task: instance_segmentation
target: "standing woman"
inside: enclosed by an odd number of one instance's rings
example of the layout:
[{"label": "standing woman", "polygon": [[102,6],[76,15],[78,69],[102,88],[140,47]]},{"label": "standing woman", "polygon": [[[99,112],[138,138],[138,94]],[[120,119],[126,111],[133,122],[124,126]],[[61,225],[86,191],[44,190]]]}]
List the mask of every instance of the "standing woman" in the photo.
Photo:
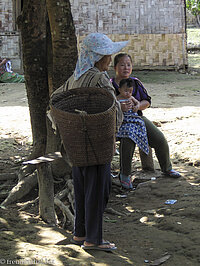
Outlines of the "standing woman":
[{"label": "standing woman", "polygon": [[[169,147],[167,141],[164,136],[162,132],[149,120],[143,115],[142,111],[151,106],[151,98],[142,84],[141,81],[134,77],[130,77],[136,82],[136,86],[132,94],[139,102],[137,113],[144,120],[147,132],[148,141],[150,146],[155,149],[155,153],[159,162],[161,169],[165,176],[176,178],[181,176],[180,173],[172,169],[172,166],[169,154]],[[121,138],[120,143],[120,175],[121,185],[125,188],[132,188],[131,179],[131,167],[132,159],[136,144],[129,138]],[[119,93],[118,88],[121,80],[129,78],[132,72],[132,61],[131,56],[125,53],[121,53],[116,55],[114,59],[114,67],[116,76],[111,79],[112,83],[115,88],[117,96]]]},{"label": "standing woman", "polygon": [[[108,201],[111,185],[111,167],[109,162],[105,164],[80,167],[74,166],[72,168],[72,174],[74,183],[75,203],[75,217],[74,234],[72,242],[76,244],[82,244],[82,248],[87,249],[93,249],[109,251],[115,250],[116,248],[115,244],[113,243],[103,241],[102,231],[103,215],[104,210]],[[90,33],[82,42],[80,52],[74,73],[61,87],[54,92],[54,94],[75,88],[88,87],[92,87],[103,88],[112,94],[116,105],[117,123],[117,129],[122,124],[123,115],[119,102],[116,99],[115,90],[106,71],[111,61],[111,55],[118,52],[127,45],[128,41],[120,42],[114,42],[105,35],[100,33]]]}]

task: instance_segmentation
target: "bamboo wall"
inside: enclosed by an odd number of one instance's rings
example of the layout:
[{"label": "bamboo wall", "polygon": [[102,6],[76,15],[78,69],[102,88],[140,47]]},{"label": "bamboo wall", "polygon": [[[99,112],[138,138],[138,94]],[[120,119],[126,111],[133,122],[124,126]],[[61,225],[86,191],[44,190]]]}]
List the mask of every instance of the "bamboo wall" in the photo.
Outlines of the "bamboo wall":
[{"label": "bamboo wall", "polygon": [[181,68],[187,66],[186,34],[185,31],[185,0],[104,0],[100,1],[88,0],[72,0],[71,2],[74,21],[76,28],[76,33],[80,40],[89,33],[98,31],[106,34],[114,41],[130,40],[129,44],[123,51],[129,53],[133,58],[135,68]]},{"label": "bamboo wall", "polygon": [[15,1],[7,0],[0,0],[0,56],[4,58],[10,58],[12,62],[12,65],[14,69],[21,69],[21,51],[20,38],[20,34],[18,30],[16,28],[16,22],[15,24],[16,16],[16,6]]},{"label": "bamboo wall", "polygon": [[[178,68],[187,65],[186,37],[185,28],[185,4],[184,0],[103,0],[71,0],[71,7],[74,21],[76,28],[76,33],[79,41],[88,33],[97,31],[107,34],[113,41],[130,40],[129,44],[123,51],[128,52],[133,58],[135,68],[167,67]],[[16,18],[20,11],[20,0],[0,0],[0,55],[3,57],[10,57],[13,63],[13,68],[21,69],[21,54],[20,35],[16,27]]]}]

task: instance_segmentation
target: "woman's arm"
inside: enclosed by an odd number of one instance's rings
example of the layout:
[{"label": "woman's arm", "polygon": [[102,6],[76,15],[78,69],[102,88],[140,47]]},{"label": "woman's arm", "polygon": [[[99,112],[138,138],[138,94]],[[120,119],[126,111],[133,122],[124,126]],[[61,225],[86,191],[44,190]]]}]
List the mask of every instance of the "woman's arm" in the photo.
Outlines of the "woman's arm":
[{"label": "woman's arm", "polygon": [[140,107],[140,103],[136,98],[132,96],[131,99],[133,104],[132,108],[133,112],[137,112],[138,111]]},{"label": "woman's arm", "polygon": [[140,101],[140,102],[138,110],[142,110],[140,111],[144,110],[150,106],[150,105],[149,101],[145,100],[144,100]]},{"label": "woman's arm", "polygon": [[148,102],[149,104],[148,106],[148,104],[144,102],[141,107],[141,108],[143,108],[138,110],[143,110],[147,108],[151,105],[151,97],[149,96],[147,91],[140,80],[134,77],[132,77],[135,81],[137,85],[138,92],[135,97],[137,99],[141,102],[144,100]]},{"label": "woman's arm", "polygon": [[134,107],[133,105],[132,109],[135,113],[136,112],[139,110],[141,111],[144,110],[150,106],[150,104],[147,100],[143,100],[141,101],[137,101],[137,103]]}]

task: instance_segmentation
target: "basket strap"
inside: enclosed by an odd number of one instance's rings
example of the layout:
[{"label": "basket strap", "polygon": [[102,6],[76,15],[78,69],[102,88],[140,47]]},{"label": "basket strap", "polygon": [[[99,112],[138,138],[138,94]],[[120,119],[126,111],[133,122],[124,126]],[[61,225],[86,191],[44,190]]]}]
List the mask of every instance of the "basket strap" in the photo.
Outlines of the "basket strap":
[{"label": "basket strap", "polygon": [[92,150],[94,154],[95,158],[97,162],[98,165],[99,162],[98,157],[96,153],[92,143],[89,135],[88,132],[85,120],[85,115],[84,113],[80,113],[81,118],[82,120],[83,126],[83,130],[85,133],[85,142],[86,156],[87,164],[88,162],[88,157],[87,142],[87,138],[92,148]]},{"label": "basket strap", "polygon": [[95,73],[95,74],[92,79],[89,85],[91,87],[95,87],[97,84],[99,80],[102,75],[102,72],[98,73]]}]

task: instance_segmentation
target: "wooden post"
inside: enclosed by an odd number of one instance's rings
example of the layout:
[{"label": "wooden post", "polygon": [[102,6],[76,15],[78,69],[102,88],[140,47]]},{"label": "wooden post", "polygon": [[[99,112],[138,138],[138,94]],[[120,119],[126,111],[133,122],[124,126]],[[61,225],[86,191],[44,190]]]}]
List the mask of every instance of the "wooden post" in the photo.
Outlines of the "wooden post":
[{"label": "wooden post", "polygon": [[38,175],[39,193],[39,213],[41,218],[46,222],[53,225],[56,225],[56,216],[54,206],[54,185],[53,178],[49,163],[39,163],[37,166]]}]

